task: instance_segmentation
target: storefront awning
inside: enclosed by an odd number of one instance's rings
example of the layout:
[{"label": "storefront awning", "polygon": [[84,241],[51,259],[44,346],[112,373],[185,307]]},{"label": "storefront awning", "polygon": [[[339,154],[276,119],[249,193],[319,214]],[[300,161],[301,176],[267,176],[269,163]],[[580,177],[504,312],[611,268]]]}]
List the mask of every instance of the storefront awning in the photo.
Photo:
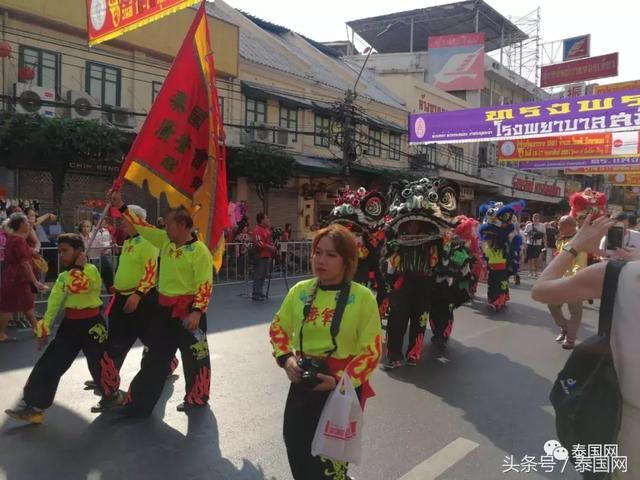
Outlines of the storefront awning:
[{"label": "storefront awning", "polygon": [[341,171],[341,165],[336,160],[324,158],[301,155],[294,155],[293,157],[298,168],[305,171],[331,175],[339,175]]}]

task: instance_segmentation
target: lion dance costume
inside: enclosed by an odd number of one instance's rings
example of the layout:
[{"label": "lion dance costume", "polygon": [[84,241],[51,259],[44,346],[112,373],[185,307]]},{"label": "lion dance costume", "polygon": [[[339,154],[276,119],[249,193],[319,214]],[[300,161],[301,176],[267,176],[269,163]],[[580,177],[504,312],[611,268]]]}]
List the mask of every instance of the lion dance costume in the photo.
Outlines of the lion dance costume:
[{"label": "lion dance costume", "polygon": [[569,198],[569,203],[571,208],[570,215],[577,219],[579,225],[583,222],[587,215],[591,214],[593,219],[606,215],[607,207],[607,198],[604,193],[595,191],[588,187],[585,191],[573,193]]},{"label": "lion dance costume", "polygon": [[488,305],[497,312],[503,309],[510,298],[509,293],[509,276],[518,272],[522,238],[519,234],[516,224],[517,217],[524,207],[525,201],[518,201],[506,205],[501,202],[491,202],[480,207],[480,214],[483,218],[483,223],[479,227],[482,249],[488,269]]},{"label": "lion dance costume", "polygon": [[[590,187],[583,191],[572,194],[569,198],[569,203],[571,208],[570,213],[576,220],[580,227],[588,215],[592,214],[592,220],[606,215],[607,211],[607,198],[604,193],[592,190]],[[588,266],[598,261],[596,255],[588,254]]]},{"label": "lion dance costume", "polygon": [[336,201],[334,208],[323,224],[328,225],[336,223],[346,227],[357,237],[359,254],[358,268],[353,280],[370,288],[378,293],[379,304],[382,300],[383,291],[382,286],[383,281],[380,270],[380,254],[384,240],[384,233],[382,228],[386,211],[386,199],[381,193],[374,191],[368,192],[362,187],[356,190],[352,190],[347,186]]},{"label": "lion dance costume", "polygon": [[409,344],[406,354],[407,365],[414,365],[420,360],[427,323],[431,326],[434,341],[446,341],[451,332],[453,319],[452,310],[469,299],[473,258],[462,241],[455,237],[452,230],[456,225],[455,213],[457,206],[458,189],[456,185],[443,181],[425,178],[409,183],[405,182],[393,185],[389,195],[390,209],[385,228],[386,241],[383,251],[382,269],[388,293],[388,297],[382,307],[388,318],[385,369],[401,367],[404,356],[402,350],[405,332],[409,325]]}]

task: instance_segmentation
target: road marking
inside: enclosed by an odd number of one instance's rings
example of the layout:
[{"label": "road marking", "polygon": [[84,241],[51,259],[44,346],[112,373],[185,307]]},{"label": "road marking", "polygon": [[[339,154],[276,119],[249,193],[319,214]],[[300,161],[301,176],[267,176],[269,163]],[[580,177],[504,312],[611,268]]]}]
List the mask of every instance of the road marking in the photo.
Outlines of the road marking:
[{"label": "road marking", "polygon": [[435,479],[461,460],[480,445],[465,438],[460,437],[455,440],[420,464],[398,480],[431,480]]}]

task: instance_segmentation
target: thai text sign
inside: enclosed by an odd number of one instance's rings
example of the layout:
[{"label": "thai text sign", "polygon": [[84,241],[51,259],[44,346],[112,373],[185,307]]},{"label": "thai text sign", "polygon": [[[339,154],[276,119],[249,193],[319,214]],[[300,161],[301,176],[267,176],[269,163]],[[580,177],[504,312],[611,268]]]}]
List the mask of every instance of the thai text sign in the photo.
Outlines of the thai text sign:
[{"label": "thai text sign", "polygon": [[525,179],[514,176],[512,180],[512,187],[516,190],[550,196],[561,196],[562,190],[560,186]]},{"label": "thai text sign", "polygon": [[86,0],[89,45],[95,45],[119,36],[130,31],[197,3],[202,0]]},{"label": "thai text sign", "polygon": [[623,82],[605,85],[598,85],[594,86],[594,94],[607,93],[617,91],[640,90],[640,79],[635,81]]},{"label": "thai text sign", "polygon": [[432,36],[428,38],[427,77],[427,83],[445,91],[474,90],[480,90],[484,88],[484,47],[485,37],[483,32],[477,33],[439,36]]},{"label": "thai text sign", "polygon": [[498,149],[498,160],[505,161],[538,160],[608,158],[631,156],[640,156],[640,131],[631,132],[620,132],[570,135],[559,137],[546,137],[534,139],[510,140],[499,142]]},{"label": "thai text sign", "polygon": [[635,174],[623,174],[609,175],[608,180],[612,185],[621,186],[640,186],[640,172]]},{"label": "thai text sign", "polygon": [[618,131],[640,130],[640,90],[627,91],[558,100],[551,100],[513,105],[505,105],[427,114],[423,113],[409,115],[409,140],[411,144],[446,143],[456,143],[572,135],[579,133],[590,133]]},{"label": "thai text sign", "polygon": [[569,62],[565,62],[541,67],[541,87],[548,87],[607,77],[618,76],[618,53],[611,54],[588,58]]},{"label": "thai text sign", "polygon": [[571,170],[571,173],[577,173],[577,170],[580,170],[592,168],[609,167],[623,168],[632,167],[640,170],[640,157],[625,157],[623,158],[589,159],[551,160],[525,161],[521,161],[507,164],[511,167],[514,167],[523,170],[541,170],[560,169]]},{"label": "thai text sign", "polygon": [[591,175],[596,174],[608,174],[631,173],[636,173],[640,174],[640,165],[636,164],[619,164],[615,165],[611,165],[591,166],[579,167],[565,168],[565,173],[570,174],[587,174]]}]

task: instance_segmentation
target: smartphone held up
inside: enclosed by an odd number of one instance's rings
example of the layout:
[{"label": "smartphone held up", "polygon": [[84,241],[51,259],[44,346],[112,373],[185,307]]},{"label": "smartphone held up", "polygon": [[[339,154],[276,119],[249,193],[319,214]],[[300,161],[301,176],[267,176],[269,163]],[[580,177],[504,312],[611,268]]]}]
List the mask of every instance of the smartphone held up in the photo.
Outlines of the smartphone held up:
[{"label": "smartphone held up", "polygon": [[609,230],[607,234],[606,241],[606,250],[612,252],[619,248],[623,248],[624,238],[624,224],[618,223]]}]

